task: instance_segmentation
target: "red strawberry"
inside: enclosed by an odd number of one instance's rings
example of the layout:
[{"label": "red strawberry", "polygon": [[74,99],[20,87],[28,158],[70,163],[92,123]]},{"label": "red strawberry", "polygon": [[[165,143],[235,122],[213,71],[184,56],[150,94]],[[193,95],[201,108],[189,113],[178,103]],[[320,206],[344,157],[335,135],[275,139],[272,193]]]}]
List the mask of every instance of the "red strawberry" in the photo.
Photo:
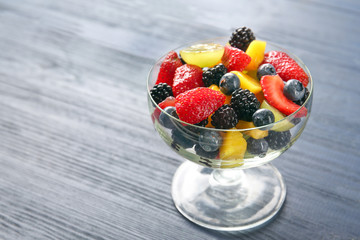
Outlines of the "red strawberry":
[{"label": "red strawberry", "polygon": [[161,113],[160,109],[156,108],[155,109],[154,111],[151,115],[151,119],[154,124],[157,118],[158,121],[159,117],[159,116]]},{"label": "red strawberry", "polygon": [[163,61],[160,67],[160,69],[157,80],[155,84],[156,85],[160,83],[166,83],[170,86],[172,86],[173,82],[173,80],[176,68],[180,67],[182,64],[182,63],[178,56],[176,52],[172,51],[170,51]]},{"label": "red strawberry", "polygon": [[243,71],[247,65],[251,62],[251,57],[249,56],[243,51],[237,48],[226,45],[225,48],[224,53],[221,60],[223,64],[228,70],[229,72],[232,71]]},{"label": "red strawberry", "polygon": [[[157,105],[162,109],[164,109],[169,106],[175,106],[175,97],[171,96],[169,96],[164,100]],[[152,113],[151,118],[153,122],[154,123],[155,123],[155,119],[159,119],[160,113],[161,115],[161,110],[159,108],[155,108],[154,112]]]},{"label": "red strawberry", "polygon": [[178,115],[180,120],[184,121],[191,124],[195,124],[200,122],[207,118],[212,114],[220,107],[225,103],[226,96],[219,91],[213,90],[209,88],[204,87],[200,87],[185,92],[177,96],[175,102],[176,111]]},{"label": "red strawberry", "polygon": [[[260,83],[262,87],[265,99],[274,107],[284,114],[289,115],[293,113],[301,107],[287,98],[286,97],[283,93],[284,83],[283,81],[279,75],[266,75],[261,78]],[[303,117],[307,115],[307,109],[304,107],[297,113],[296,117]]]},{"label": "red strawberry", "polygon": [[169,106],[175,106],[175,97],[171,96],[168,97],[163,101],[158,104],[161,109],[164,109]]},{"label": "red strawberry", "polygon": [[272,64],[275,68],[278,75],[285,81],[287,81],[291,79],[296,79],[303,83],[303,84],[305,88],[308,84],[309,82],[309,78],[305,71],[297,64],[298,63],[285,53],[280,51],[271,51],[267,53],[266,52],[263,63],[268,63]]},{"label": "red strawberry", "polygon": [[172,88],[173,94],[175,97],[181,93],[182,93],[188,90],[198,87],[203,87],[204,85],[203,81],[202,80],[202,69],[199,67],[194,65],[186,64],[177,68],[175,72],[174,80]]}]

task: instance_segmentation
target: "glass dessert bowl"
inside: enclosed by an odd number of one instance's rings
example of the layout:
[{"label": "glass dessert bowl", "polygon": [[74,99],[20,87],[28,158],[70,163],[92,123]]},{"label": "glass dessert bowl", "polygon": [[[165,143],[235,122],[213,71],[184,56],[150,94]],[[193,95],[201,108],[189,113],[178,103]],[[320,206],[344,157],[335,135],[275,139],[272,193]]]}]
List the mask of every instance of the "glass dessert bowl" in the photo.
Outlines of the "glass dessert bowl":
[{"label": "glass dessert bowl", "polygon": [[[265,100],[260,101],[258,108],[271,110],[274,114],[275,119],[273,123],[256,127],[251,121],[237,120],[235,126],[228,129],[219,129],[211,125],[211,117],[205,119],[209,120],[202,124],[193,124],[180,120],[176,110],[159,106],[159,102],[152,96],[151,91],[156,84],[161,66],[166,56],[158,60],[150,71],[147,81],[148,106],[155,129],[168,146],[187,160],[177,170],[172,181],[172,195],[175,205],[181,214],[194,223],[207,228],[224,231],[242,231],[252,229],[260,226],[272,219],[278,212],[285,201],[286,189],[284,181],[280,173],[270,162],[286,151],[299,137],[303,131],[310,115],[312,102],[313,82],[309,71],[303,62],[290,52],[271,43],[267,42],[265,52],[273,51],[280,51],[286,53],[304,70],[308,77],[307,96],[296,111],[288,115],[281,114]],[[229,39],[225,37],[196,42],[185,45],[173,50],[178,52],[198,44],[219,44],[225,47]]]}]

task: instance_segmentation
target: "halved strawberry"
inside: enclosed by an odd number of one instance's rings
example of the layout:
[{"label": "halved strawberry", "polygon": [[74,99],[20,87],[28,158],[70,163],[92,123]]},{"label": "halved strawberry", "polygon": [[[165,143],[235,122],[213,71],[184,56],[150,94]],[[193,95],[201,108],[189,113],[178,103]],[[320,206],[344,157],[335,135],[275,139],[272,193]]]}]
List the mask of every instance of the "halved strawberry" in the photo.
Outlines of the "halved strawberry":
[{"label": "halved strawberry", "polygon": [[[169,106],[174,106],[175,108],[175,97],[171,96],[169,96],[164,100],[157,105],[162,109],[164,109]],[[161,113],[161,110],[159,108],[155,108],[154,112],[151,114],[151,118],[153,122],[154,124],[156,118],[158,120]]]},{"label": "halved strawberry", "polygon": [[[286,115],[290,115],[296,111],[301,107],[287,98],[286,97],[283,93],[284,84],[282,78],[278,75],[266,75],[261,78],[260,83],[262,87],[265,99],[267,100],[269,104],[277,109],[281,112]],[[304,107],[297,113],[296,117],[303,117],[307,115],[307,109]]]},{"label": "halved strawberry", "polygon": [[172,90],[175,97],[181,93],[182,93],[188,90],[198,87],[203,87],[204,85],[203,81],[202,80],[202,74],[203,72],[201,68],[197,66],[188,64],[186,64],[181,66],[176,69],[173,81]]},{"label": "halved strawberry", "polygon": [[308,76],[302,68],[298,65],[296,61],[289,56],[285,52],[277,51],[271,51],[267,53],[266,53],[264,57],[264,61],[261,63],[268,63],[272,64],[275,68],[278,75],[285,81],[287,81],[291,79],[296,79],[300,81],[304,86],[305,87],[307,86],[309,82],[309,78]]},{"label": "halved strawberry", "polygon": [[158,104],[161,109],[164,109],[169,106],[175,106],[175,97],[171,96],[168,97],[163,101]]},{"label": "halved strawberry", "polygon": [[223,64],[228,70],[229,72],[232,71],[243,71],[247,65],[251,62],[251,57],[249,56],[243,51],[237,48],[226,45],[224,49],[224,53],[221,60]]},{"label": "halved strawberry", "polygon": [[187,91],[177,96],[175,102],[176,111],[178,115],[180,120],[184,121],[191,124],[195,124],[200,122],[207,118],[212,114],[220,107],[224,104],[226,97],[225,95],[218,91],[214,90],[204,87],[200,87]]},{"label": "halved strawberry", "polygon": [[173,82],[174,74],[175,74],[175,70],[182,65],[182,63],[177,54],[175,51],[170,51],[163,61],[160,67],[160,69],[157,80],[155,84],[156,85],[160,83],[166,83],[170,86],[172,86]]}]

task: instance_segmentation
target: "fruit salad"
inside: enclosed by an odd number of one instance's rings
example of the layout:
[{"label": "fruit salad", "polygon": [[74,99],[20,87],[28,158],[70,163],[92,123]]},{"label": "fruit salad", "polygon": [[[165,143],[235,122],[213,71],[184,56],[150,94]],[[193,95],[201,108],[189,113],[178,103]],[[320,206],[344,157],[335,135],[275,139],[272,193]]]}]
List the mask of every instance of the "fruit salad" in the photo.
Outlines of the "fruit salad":
[{"label": "fruit salad", "polygon": [[250,163],[270,161],[285,151],[300,134],[309,114],[310,96],[312,85],[309,74],[296,59],[283,50],[267,50],[269,43],[257,39],[251,29],[244,27],[235,30],[224,44],[213,42],[199,43],[181,48],[178,52],[170,51],[159,63],[156,79],[148,91],[152,104],[152,119],[160,134],[172,148],[187,158],[205,166],[226,168],[245,166]]}]

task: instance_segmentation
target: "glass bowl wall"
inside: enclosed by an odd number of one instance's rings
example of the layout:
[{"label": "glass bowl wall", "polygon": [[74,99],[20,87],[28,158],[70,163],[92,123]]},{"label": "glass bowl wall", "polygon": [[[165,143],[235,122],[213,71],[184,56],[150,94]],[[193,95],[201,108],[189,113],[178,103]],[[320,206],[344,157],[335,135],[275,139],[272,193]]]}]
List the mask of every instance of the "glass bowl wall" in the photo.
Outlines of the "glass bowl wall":
[{"label": "glass bowl wall", "polygon": [[[274,44],[267,42],[266,48],[266,52],[273,50],[281,51],[285,52],[297,62],[304,70],[309,77],[309,83],[307,87],[309,91],[309,96],[303,105],[297,111],[281,120],[272,124],[256,128],[242,129],[227,129],[229,130],[210,128],[206,128],[186,123],[164,112],[154,101],[150,95],[150,90],[155,84],[161,63],[165,57],[165,55],[155,63],[148,76],[147,85],[147,89],[148,105],[152,120],[155,128],[162,138],[172,149],[185,158],[191,161],[206,167],[217,168],[247,168],[259,166],[269,162],[276,158],[284,152],[298,139],[302,132],[310,115],[312,102],[313,82],[309,70],[300,59],[288,51]],[[223,144],[228,144],[235,148],[229,138],[235,138],[241,133],[245,140],[254,134],[258,136],[263,134],[266,135],[266,131],[284,132],[289,131],[291,137],[289,143],[278,149],[270,149],[264,154],[258,155],[250,154],[247,150],[242,158],[230,158],[222,159],[221,154],[209,153],[199,150],[199,135],[207,131],[212,131],[217,132],[223,137]],[[199,43],[217,43],[225,45],[229,38],[216,38],[208,40],[196,42],[184,45],[173,50],[177,52],[184,48]],[[170,119],[172,123],[170,128],[165,126],[159,119],[160,114],[164,114]],[[304,108],[308,109],[305,117],[298,117],[300,112],[304,110]],[[223,145],[222,147],[227,148]]]}]

